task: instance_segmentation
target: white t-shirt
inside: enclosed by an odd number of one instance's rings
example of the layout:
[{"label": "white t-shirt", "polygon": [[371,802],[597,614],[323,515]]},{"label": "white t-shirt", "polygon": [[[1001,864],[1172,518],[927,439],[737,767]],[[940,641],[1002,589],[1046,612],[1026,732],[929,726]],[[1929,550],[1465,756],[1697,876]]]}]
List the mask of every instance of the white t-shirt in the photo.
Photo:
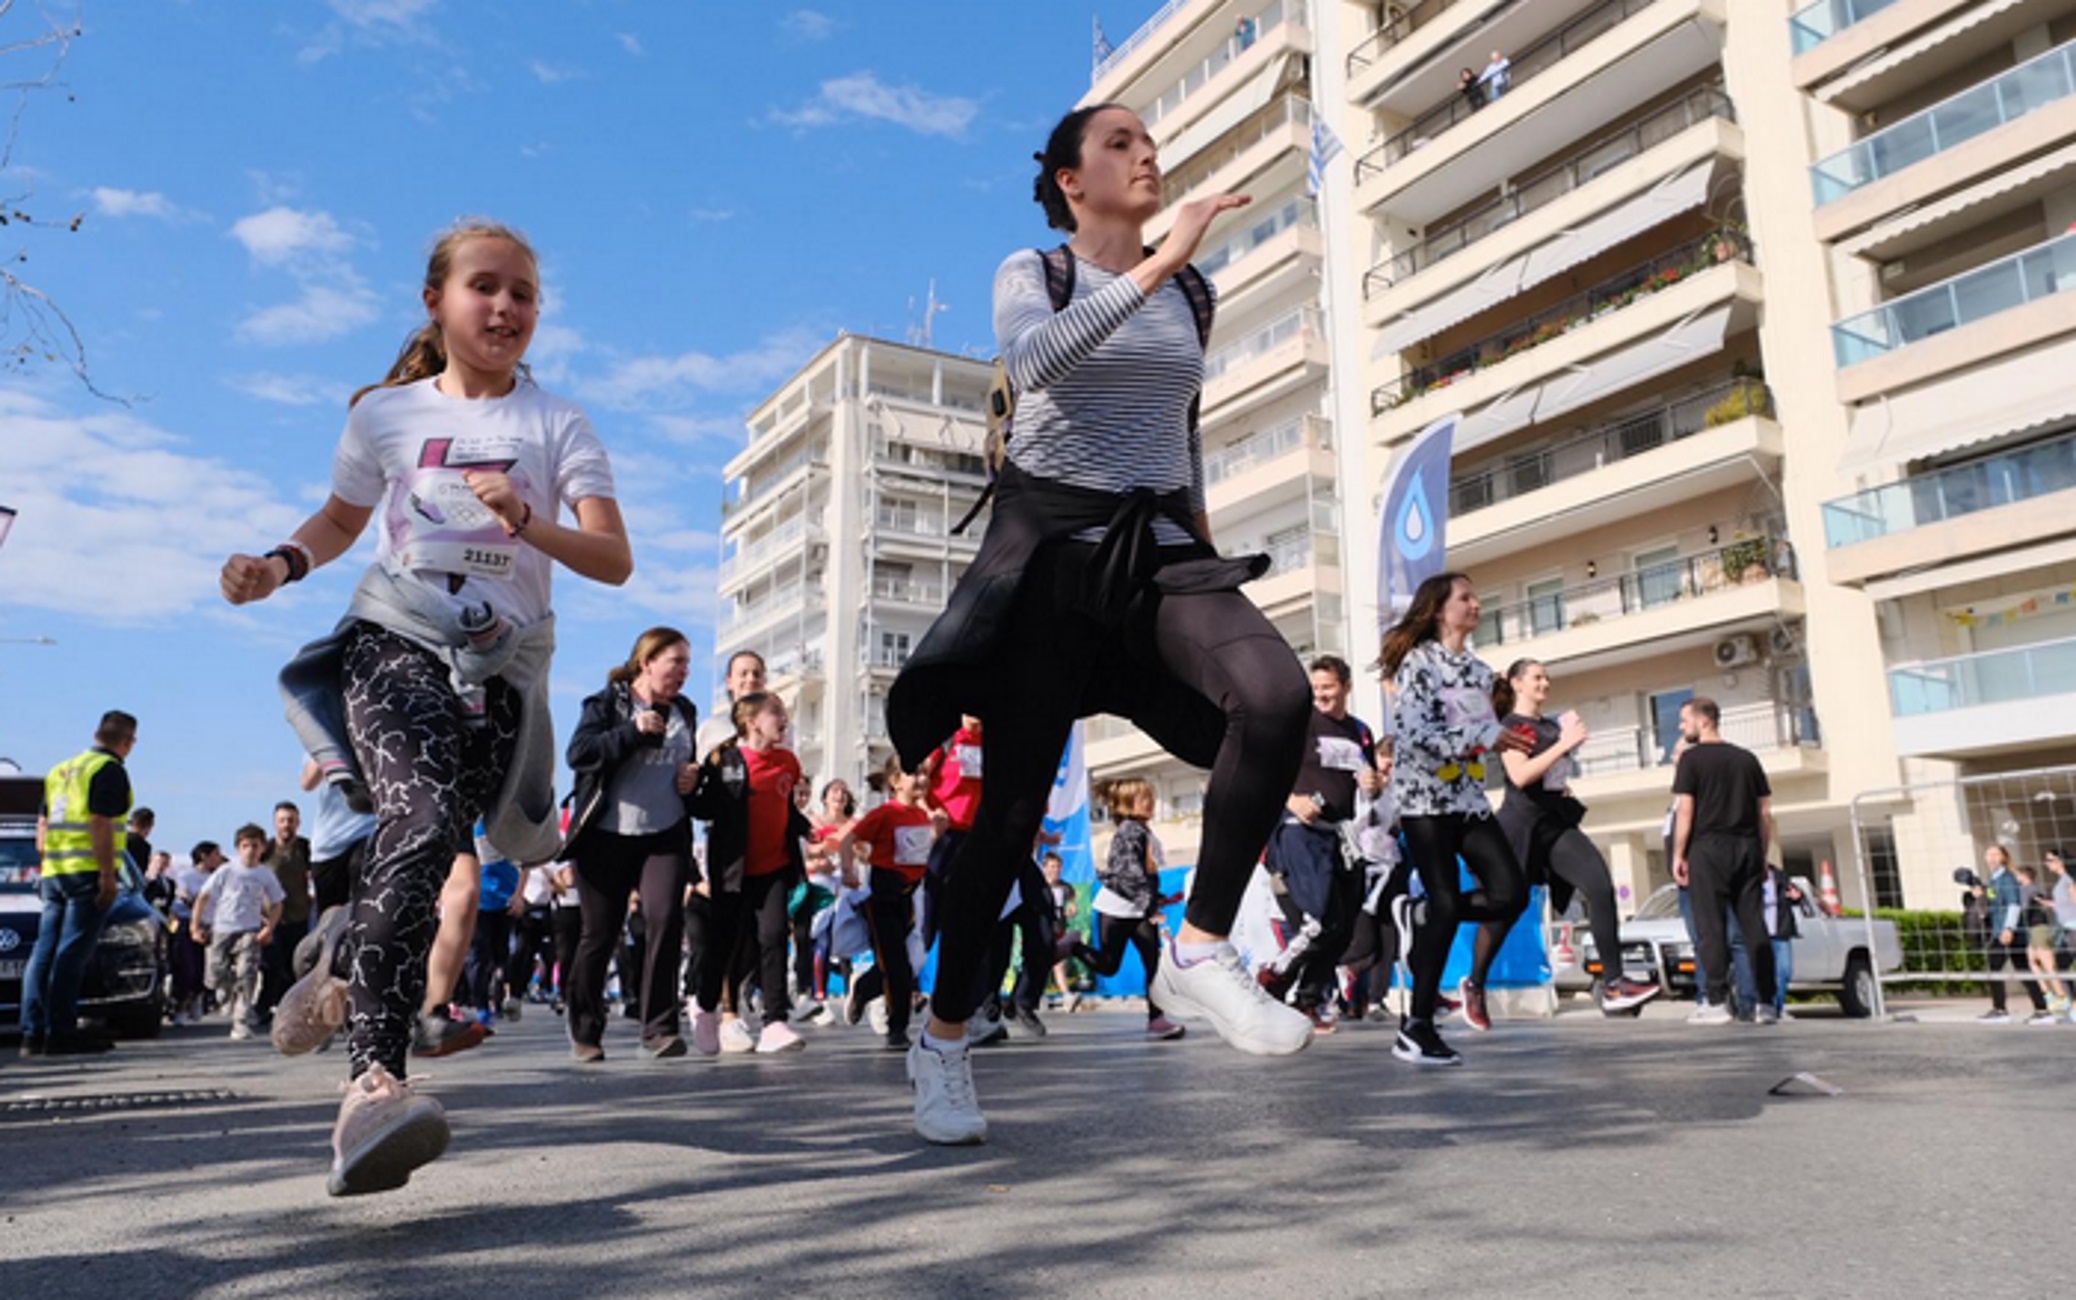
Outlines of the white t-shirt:
[{"label": "white t-shirt", "polygon": [[172,871],[176,889],[176,897],[173,907],[173,914],[176,918],[186,920],[193,916],[193,902],[209,879],[212,873],[196,866],[190,861],[177,864]]},{"label": "white t-shirt", "polygon": [[265,925],[265,908],[270,904],[279,905],[285,898],[285,892],[273,871],[264,865],[248,867],[233,860],[221,866],[209,876],[196,898],[196,912],[212,940],[224,935],[258,931]]},{"label": "white t-shirt", "polygon": [[468,469],[504,471],[537,520],[556,520],[559,504],[573,508],[580,499],[616,495],[608,457],[580,408],[523,380],[505,397],[470,400],[448,397],[430,380],[371,391],[353,408],[335,455],[331,492],[350,505],[380,508],[378,560],[423,575],[461,574],[468,581],[454,597],[457,603],[488,602],[499,614],[524,627],[550,613],[552,562],[545,554],[506,533],[496,517],[477,500],[463,477]]}]

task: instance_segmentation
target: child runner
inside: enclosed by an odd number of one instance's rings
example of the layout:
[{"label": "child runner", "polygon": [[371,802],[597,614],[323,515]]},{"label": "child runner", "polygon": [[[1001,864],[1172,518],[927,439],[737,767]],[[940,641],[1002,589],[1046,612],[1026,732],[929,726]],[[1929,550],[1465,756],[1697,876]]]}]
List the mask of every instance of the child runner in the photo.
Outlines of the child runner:
[{"label": "child runner", "polygon": [[[1462,1058],[1443,1042],[1435,1025],[1441,979],[1459,922],[1512,922],[1524,908],[1526,892],[1520,867],[1494,817],[1485,790],[1485,755],[1492,751],[1528,753],[1534,745],[1523,733],[1502,729],[1492,708],[1493,673],[1466,644],[1482,614],[1474,588],[1466,575],[1445,572],[1421,582],[1406,613],[1384,637],[1380,664],[1395,684],[1397,749],[1391,788],[1411,860],[1426,892],[1424,923],[1415,927],[1409,963],[1412,977],[1410,1005],[1391,1052],[1400,1060],[1427,1066],[1460,1066]],[[1484,1020],[1484,984],[1493,951],[1482,951],[1463,987],[1465,1019]],[[1461,892],[1458,857],[1479,883],[1470,894]]]},{"label": "child runner", "polygon": [[492,222],[464,221],[433,245],[421,293],[429,321],[409,339],[385,381],[356,395],[335,457],[330,499],[285,542],[263,556],[232,555],[220,583],[231,604],[259,601],[347,552],[380,508],[378,553],[334,634],[301,653],[281,677],[300,740],[351,801],[371,807],[380,821],[355,893],[344,945],[328,945],[310,975],[290,992],[276,1016],[302,1025],[287,1045],[315,1047],[348,1015],[351,1085],[339,1111],[329,1189],[336,1196],[393,1189],[446,1149],[450,1133],[441,1107],[404,1081],[414,1019],[422,1000],[438,894],[479,813],[499,845],[522,860],[544,860],[555,853],[554,749],[548,687],[553,638],[550,577],[556,561],[589,579],[620,585],[633,563],[605,451],[578,407],[542,392],[522,366],[538,318],[539,262],[522,235]]},{"label": "child runner", "polygon": [[197,895],[193,907],[197,940],[206,945],[208,981],[225,1002],[232,1020],[229,1036],[235,1040],[249,1039],[259,1026],[257,1005],[263,950],[272,943],[286,894],[274,872],[261,863],[268,837],[256,823],[239,828],[234,841],[235,858],[210,875]]},{"label": "child runner", "polygon": [[841,888],[835,844],[856,820],[856,800],[846,782],[839,779],[824,784],[817,811],[809,816],[813,828],[806,849],[807,881],[793,909],[795,984],[813,1003],[803,1019],[810,1023],[828,1023],[833,1017],[827,1005],[829,965],[829,913]]},{"label": "child runner", "polygon": [[922,936],[925,947],[935,942],[939,918],[938,901],[949,866],[972,829],[980,809],[984,780],[984,731],[981,719],[970,714],[961,716],[959,729],[923,761],[921,772],[926,784],[925,807],[947,819],[932,849],[923,887]]},{"label": "child runner", "polygon": [[914,897],[927,868],[937,836],[931,812],[924,806],[925,778],[920,772],[904,772],[897,756],[888,758],[884,780],[891,797],[840,832],[835,846],[842,874],[850,879],[860,844],[867,850],[870,896],[865,910],[872,937],[874,965],[858,977],[846,996],[846,1022],[857,1025],[871,999],[884,996],[887,1018],[886,1047],[906,1052],[915,980],[907,946],[914,918]]},{"label": "child runner", "polygon": [[1093,947],[1076,939],[1071,952],[1105,979],[1117,975],[1128,948],[1138,951],[1147,980],[1147,1037],[1155,1041],[1182,1038],[1185,1028],[1165,1018],[1157,999],[1154,983],[1161,950],[1160,909],[1169,901],[1160,895],[1160,874],[1166,865],[1163,847],[1147,825],[1155,810],[1154,788],[1143,778],[1129,778],[1111,783],[1101,793],[1116,828],[1099,878],[1102,886],[1093,900],[1098,943]]},{"label": "child runner", "polygon": [[945,877],[939,900],[939,962],[930,1022],[909,1060],[918,1133],[931,1142],[970,1143],[986,1137],[963,1039],[994,925],[1032,847],[1075,719],[1105,711],[1128,718],[1186,762],[1210,769],[1201,857],[1187,914],[1155,976],[1165,1009],[1206,1018],[1232,1046],[1262,1055],[1298,1052],[1311,1038],[1306,1017],[1271,1000],[1248,975],[1228,937],[1247,883],[1298,767],[1309,705],[1304,675],[1283,637],[1238,587],[1266,571],[1268,557],[1220,558],[1210,539],[1197,408],[1212,305],[1209,282],[1187,263],[1215,219],[1248,203],[1246,195],[1220,193],[1182,203],[1159,251],[1147,250],[1142,229],[1165,205],[1152,135],[1130,108],[1105,103],[1074,110],[1052,130],[1034,188],[1052,226],[1072,233],[1064,249],[1013,253],[996,272],[995,330],[1017,399],[982,549],[889,692],[888,728],[905,760],[918,761],[962,713],[986,718],[987,781],[978,815]]}]

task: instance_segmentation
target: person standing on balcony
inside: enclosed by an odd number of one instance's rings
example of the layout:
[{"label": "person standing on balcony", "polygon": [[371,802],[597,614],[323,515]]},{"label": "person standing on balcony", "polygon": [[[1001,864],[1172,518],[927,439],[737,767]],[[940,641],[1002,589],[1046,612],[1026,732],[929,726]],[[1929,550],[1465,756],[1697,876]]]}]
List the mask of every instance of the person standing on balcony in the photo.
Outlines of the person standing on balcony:
[{"label": "person standing on balcony", "polygon": [[[1494,674],[1467,644],[1483,613],[1469,577],[1445,572],[1420,583],[1406,612],[1384,637],[1380,666],[1393,681],[1396,716],[1392,793],[1411,860],[1426,892],[1425,921],[1415,925],[1409,960],[1412,978],[1410,1005],[1391,1051],[1395,1058],[1420,1066],[1457,1066],[1463,1059],[1442,1040],[1434,1023],[1442,978],[1459,922],[1498,923],[1509,928],[1525,907],[1526,888],[1521,867],[1497,822],[1485,790],[1487,753],[1529,753],[1534,745],[1526,733],[1502,728],[1493,710]],[[1463,1015],[1474,1027],[1490,1027],[1484,988],[1495,944],[1461,985]],[[1463,892],[1460,871],[1467,867],[1477,882],[1472,892]]]},{"label": "person standing on balcony", "polygon": [[1473,112],[1485,106],[1487,102],[1487,92],[1476,71],[1468,67],[1460,69],[1459,80],[1459,92],[1469,108]]},{"label": "person standing on balcony", "polygon": [[1230,1044],[1255,1054],[1292,1054],[1311,1040],[1304,1016],[1270,999],[1248,975],[1228,937],[1249,879],[1302,758],[1310,700],[1304,673],[1275,627],[1237,588],[1266,571],[1267,557],[1221,558],[1210,540],[1198,413],[1212,300],[1208,281],[1188,263],[1214,220],[1250,201],[1242,194],[1212,194],[1179,203],[1159,251],[1147,249],[1142,228],[1167,206],[1153,137],[1131,109],[1099,103],[1062,118],[1041,154],[1035,192],[1051,225],[1072,235],[1064,249],[1013,253],[996,272],[995,326],[1016,401],[983,547],[890,691],[887,721],[903,760],[919,763],[963,712],[986,718],[987,781],[978,816],[947,876],[940,901],[940,964],[928,1025],[909,1058],[919,1135],[943,1144],[984,1141],[986,1130],[963,1037],[995,922],[1040,829],[1060,759],[1076,719],[1105,711],[1128,718],[1183,760],[1210,769],[1201,855],[1185,922],[1166,943],[1153,991],[1170,1014],[1205,1017]]},{"label": "person standing on balcony", "polygon": [[[1538,660],[1516,659],[1494,691],[1494,709],[1504,728],[1532,733],[1535,747],[1525,753],[1504,753],[1506,792],[1497,817],[1530,882],[1548,885],[1552,912],[1563,914],[1575,892],[1585,904],[1597,954],[1603,964],[1602,1009],[1613,1012],[1636,1007],[1660,995],[1658,984],[1629,980],[1623,968],[1615,890],[1605,859],[1581,829],[1587,807],[1572,795],[1570,785],[1580,766],[1576,755],[1590,735],[1576,712],[1566,712],[1553,721],[1543,712],[1552,686],[1547,670]],[[1488,962],[1505,940],[1507,929],[1495,921],[1480,928],[1477,953]]]},{"label": "person standing on balcony", "polygon": [[[1720,734],[1720,709],[1713,700],[1696,695],[1681,706],[1682,737],[1690,743],[1677,765],[1673,785],[1676,800],[1673,871],[1676,882],[1690,890],[1697,947],[1697,981],[1704,983],[1707,1002],[1688,1017],[1690,1024],[1724,1024],[1734,1019],[1729,1003],[1731,969],[1726,912],[1734,910],[1741,933],[1754,937],[1769,934],[1764,914],[1765,862],[1771,819],[1771,790],[1762,765],[1749,751],[1725,741]],[[1777,1023],[1777,974],[1771,944],[1751,945],[1757,993],[1756,1019],[1762,1024]]]},{"label": "person standing on balcony", "polygon": [[1497,101],[1510,88],[1511,76],[1511,62],[1501,50],[1494,49],[1486,66],[1479,75],[1478,81],[1485,89],[1488,101]]}]

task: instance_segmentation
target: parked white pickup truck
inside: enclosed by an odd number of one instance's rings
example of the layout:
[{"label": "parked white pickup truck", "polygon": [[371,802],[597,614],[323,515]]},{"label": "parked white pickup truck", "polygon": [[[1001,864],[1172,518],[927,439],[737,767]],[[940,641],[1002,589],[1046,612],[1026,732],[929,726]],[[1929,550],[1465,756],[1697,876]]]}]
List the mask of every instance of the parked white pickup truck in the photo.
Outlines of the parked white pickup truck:
[{"label": "parked white pickup truck", "polygon": [[[1796,905],[1799,937],[1794,940],[1792,993],[1827,993],[1835,996],[1848,1017],[1870,1016],[1876,1004],[1878,974],[1895,973],[1903,967],[1902,949],[1893,921],[1873,920],[1873,950],[1870,954],[1868,921],[1861,918],[1832,918],[1816,908],[1816,889],[1806,878],[1795,878],[1803,899]],[[1679,907],[1679,889],[1668,884],[1655,891],[1620,928],[1624,972],[1633,979],[1658,981],[1673,996],[1693,996],[1697,988],[1695,952]],[[1582,967],[1598,981],[1604,969],[1589,935],[1585,935],[1580,955]]]}]

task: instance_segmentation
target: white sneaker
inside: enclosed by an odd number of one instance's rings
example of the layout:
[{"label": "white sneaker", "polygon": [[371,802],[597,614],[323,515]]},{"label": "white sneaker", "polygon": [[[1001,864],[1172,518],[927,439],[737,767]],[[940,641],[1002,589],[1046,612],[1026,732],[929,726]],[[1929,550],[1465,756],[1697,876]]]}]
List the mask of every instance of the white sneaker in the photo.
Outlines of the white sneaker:
[{"label": "white sneaker", "polygon": [[233,1022],[229,1032],[229,1038],[234,1041],[243,1041],[251,1039],[254,1035],[249,1025],[241,1019]]},{"label": "white sneaker", "polygon": [[1166,1013],[1208,1019],[1221,1038],[1239,1050],[1258,1055],[1285,1055],[1300,1051],[1312,1040],[1313,1028],[1306,1014],[1273,999],[1244,967],[1231,943],[1221,944],[1214,955],[1186,966],[1176,959],[1174,941],[1166,941],[1150,994]]},{"label": "white sneaker", "polygon": [[757,1050],[757,1038],[753,1036],[747,1024],[739,1018],[724,1021],[720,1030],[720,1051],[725,1054],[748,1053]]},{"label": "white sneaker", "polygon": [[1686,1023],[1700,1025],[1721,1025],[1733,1023],[1735,1017],[1727,1006],[1716,1004],[1703,1004],[1687,1016]]},{"label": "white sneaker", "polygon": [[1071,1014],[1077,1011],[1084,997],[1081,993],[1070,990],[1062,995],[1061,1008],[1062,1014]]},{"label": "white sneaker", "polygon": [[875,997],[866,1006],[866,1018],[874,1035],[884,1038],[887,1034],[890,1026],[889,1011],[884,997]]},{"label": "white sneaker", "polygon": [[806,1045],[805,1040],[784,1021],[770,1021],[764,1025],[756,1043],[756,1053],[761,1054],[777,1054],[802,1051]]},{"label": "white sneaker", "polygon": [[985,1141],[988,1124],[979,1107],[971,1071],[970,1050],[962,1044],[948,1051],[927,1047],[920,1039],[908,1048],[907,1073],[915,1094],[915,1132],[927,1141],[943,1145],[972,1145]]}]

